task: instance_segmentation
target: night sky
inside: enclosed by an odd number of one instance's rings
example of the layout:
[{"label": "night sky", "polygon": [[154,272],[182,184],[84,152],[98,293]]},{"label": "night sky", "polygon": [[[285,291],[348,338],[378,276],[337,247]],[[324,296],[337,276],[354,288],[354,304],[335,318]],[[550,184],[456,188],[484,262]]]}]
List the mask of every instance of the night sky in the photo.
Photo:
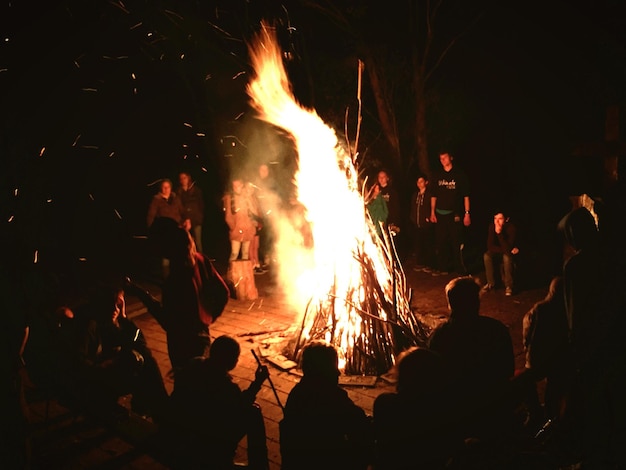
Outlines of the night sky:
[{"label": "night sky", "polygon": [[[293,46],[299,58],[289,70],[303,103],[315,94],[315,105],[322,117],[343,116],[346,106],[353,103],[356,72],[347,59],[355,55],[352,42],[325,17],[295,2],[239,1],[51,1],[44,2],[6,1],[0,11],[2,30],[0,57],[2,187],[2,238],[7,257],[19,266],[31,265],[36,255],[39,263],[72,272],[87,264],[132,270],[140,235],[145,235],[145,212],[158,178],[174,177],[180,167],[190,169],[207,195],[206,245],[209,256],[223,260],[227,246],[219,200],[233,167],[271,158],[288,181],[291,168],[286,140],[254,120],[246,105],[245,87],[250,73],[245,43],[262,18],[277,18],[286,46]],[[601,159],[572,157],[577,143],[603,141],[606,106],[626,103],[626,22],[621,1],[474,1],[472,9],[447,2],[439,30],[448,33],[474,17],[480,18],[453,46],[433,78],[433,96],[428,115],[431,160],[435,166],[438,146],[451,146],[458,164],[467,170],[472,184],[473,238],[481,240],[493,210],[504,205],[519,222],[535,250],[550,249],[556,223],[568,208],[568,195],[584,192],[601,195]],[[403,46],[403,23],[383,12],[370,33]],[[376,107],[365,90],[363,148],[377,152]],[[397,175],[396,182],[408,200],[415,168]],[[389,6],[389,2],[345,2],[341,4]],[[375,160],[385,164],[385,155],[376,155]],[[285,26],[296,28],[290,37]]]}]

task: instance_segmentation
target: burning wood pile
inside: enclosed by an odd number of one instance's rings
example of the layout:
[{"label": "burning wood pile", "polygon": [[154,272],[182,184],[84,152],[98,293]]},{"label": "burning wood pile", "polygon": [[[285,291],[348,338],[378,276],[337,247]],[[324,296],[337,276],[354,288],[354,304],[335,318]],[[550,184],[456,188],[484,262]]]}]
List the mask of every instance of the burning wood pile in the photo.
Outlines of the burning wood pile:
[{"label": "burning wood pile", "polygon": [[326,125],[314,110],[304,108],[295,101],[282,61],[282,54],[273,30],[265,25],[249,48],[255,76],[248,85],[248,93],[259,118],[285,130],[293,139],[297,151],[298,167],[294,176],[297,198],[278,218],[276,249],[279,270],[278,280],[290,305],[300,314],[294,339],[289,344],[287,354],[296,362],[302,349],[311,340],[324,339],[337,346],[340,352],[340,368],[348,375],[379,375],[388,371],[395,362],[396,355],[407,346],[425,344],[428,330],[413,313],[410,307],[410,290],[396,252],[392,235],[385,231],[380,238],[367,210],[354,158],[332,128]]}]

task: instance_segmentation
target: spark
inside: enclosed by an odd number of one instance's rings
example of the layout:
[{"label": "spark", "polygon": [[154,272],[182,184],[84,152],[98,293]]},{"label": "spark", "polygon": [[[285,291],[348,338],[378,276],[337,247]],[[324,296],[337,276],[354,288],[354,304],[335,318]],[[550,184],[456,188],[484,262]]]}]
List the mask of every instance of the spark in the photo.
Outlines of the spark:
[{"label": "spark", "polygon": [[182,144],[183,149],[184,148],[188,148],[188,144]]},{"label": "spark", "polygon": [[114,209],[114,211],[117,217],[121,220],[122,220],[122,216],[120,214],[117,209]]},{"label": "spark", "polygon": [[96,88],[83,88],[80,90],[84,91],[89,92],[96,92],[99,90]]},{"label": "spark", "polygon": [[7,72],[8,70],[8,68],[2,68],[1,70],[0,68],[0,72]]},{"label": "spark", "polygon": [[52,203],[53,199],[51,198],[49,198],[45,201],[48,203]]},{"label": "spark", "polygon": [[41,148],[39,155],[40,157],[43,156],[44,153],[46,149],[45,145],[44,147]]},{"label": "spark", "polygon": [[185,55],[183,52],[180,56],[180,59],[183,60],[185,56]]},{"label": "spark", "polygon": [[77,143],[81,136],[81,134],[79,134],[75,139],[72,145],[72,146],[76,146]]},{"label": "spark", "polygon": [[109,158],[114,156],[115,152],[113,150],[108,156]]},{"label": "spark", "polygon": [[81,148],[90,149],[99,149],[99,147],[98,146],[90,145],[85,145],[81,146]]},{"label": "spark", "polygon": [[180,15],[170,10],[166,10],[168,9],[164,10],[166,13],[177,17],[178,19],[183,20],[184,18]]},{"label": "spark", "polygon": [[124,13],[129,14],[129,12],[121,1],[116,2],[110,1],[109,3],[115,6],[124,12]]},{"label": "spark", "polygon": [[15,188],[14,191],[14,196],[17,197],[18,193],[18,188]]},{"label": "spark", "polygon": [[34,261],[33,259],[34,264],[37,264],[38,262],[38,250],[35,250],[34,253]]},{"label": "spark", "polygon": [[246,73],[245,71],[240,71],[242,72],[239,72],[235,75],[232,77],[233,80]]},{"label": "spark", "polygon": [[136,78],[136,76],[134,72],[132,74],[131,72],[131,77],[134,81]]},{"label": "spark", "polygon": [[78,261],[85,262],[87,261],[87,258],[83,257],[79,257],[78,259],[80,260]]},{"label": "spark", "polygon": [[135,25],[130,27],[130,30],[133,30],[141,26],[142,26],[143,22],[140,22],[136,24]]},{"label": "spark", "polygon": [[205,137],[206,135],[205,133],[199,132],[195,134],[199,137]]},{"label": "spark", "polygon": [[212,77],[212,75],[211,74],[207,74],[205,77],[205,81],[211,79]]},{"label": "spark", "polygon": [[8,220],[7,222],[10,223],[14,220],[14,215],[11,215]]},{"label": "spark", "polygon": [[204,167],[201,167],[201,170],[206,173],[209,171]]},{"label": "spark", "polygon": [[193,126],[191,124],[184,122],[183,124],[187,127],[192,128]]}]

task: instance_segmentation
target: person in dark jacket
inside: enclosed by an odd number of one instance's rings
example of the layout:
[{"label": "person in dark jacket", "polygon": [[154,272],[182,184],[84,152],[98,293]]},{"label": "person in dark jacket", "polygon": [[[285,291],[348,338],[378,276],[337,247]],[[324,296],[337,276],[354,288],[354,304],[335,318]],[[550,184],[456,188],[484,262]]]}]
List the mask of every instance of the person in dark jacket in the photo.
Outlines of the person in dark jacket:
[{"label": "person in dark jacket", "polygon": [[505,295],[509,296],[513,294],[514,290],[514,258],[519,252],[516,237],[517,231],[516,227],[502,211],[497,211],[494,215],[493,222],[489,225],[487,237],[487,248],[483,256],[485,271],[487,282],[483,287],[484,292],[494,289],[496,282],[495,268],[502,263],[504,274]]},{"label": "person in dark jacket", "polygon": [[204,218],[204,197],[202,189],[196,183],[189,171],[180,171],[178,176],[179,178],[179,184],[176,190],[176,195],[179,197],[184,209],[184,217],[190,221],[190,231],[193,237],[198,252],[203,253],[202,236],[202,229]]},{"label": "person in dark jacket", "polygon": [[416,184],[417,188],[411,198],[411,205],[409,217],[412,224],[413,231],[412,238],[416,262],[413,270],[431,273],[435,266],[434,226],[431,222],[430,218],[431,212],[431,191],[428,185],[429,181],[427,175],[420,175],[416,180]]},{"label": "person in dark jacket", "polygon": [[248,470],[265,470],[269,468],[264,420],[260,407],[255,401],[263,383],[270,375],[266,366],[259,366],[255,373],[255,378],[247,388],[242,390],[229,374],[237,365],[241,350],[239,343],[231,336],[223,335],[213,340],[208,357],[196,357],[181,372],[171,396],[171,444],[175,444],[180,468],[203,468],[219,470],[232,470],[237,447],[242,438],[247,437]]},{"label": "person in dark jacket", "polygon": [[338,384],[339,375],[337,351],[333,345],[316,339],[305,346],[302,353],[301,364],[303,376],[299,383],[295,385],[289,394],[284,411],[284,418],[280,424],[280,448],[283,470],[310,470],[323,468],[349,470],[365,470],[372,459],[373,436],[370,420],[362,408],[356,405]]},{"label": "person in dark jacket", "polygon": [[512,340],[507,327],[497,319],[480,314],[480,287],[476,279],[470,276],[462,276],[451,280],[446,286],[445,290],[450,313],[449,320],[436,328],[431,335],[429,341],[429,348],[440,354],[451,371],[454,389],[462,391],[458,398],[464,403],[460,408],[464,414],[464,437],[472,437],[489,442],[503,438],[513,430],[513,411],[510,405],[510,384],[515,372],[515,361]]}]

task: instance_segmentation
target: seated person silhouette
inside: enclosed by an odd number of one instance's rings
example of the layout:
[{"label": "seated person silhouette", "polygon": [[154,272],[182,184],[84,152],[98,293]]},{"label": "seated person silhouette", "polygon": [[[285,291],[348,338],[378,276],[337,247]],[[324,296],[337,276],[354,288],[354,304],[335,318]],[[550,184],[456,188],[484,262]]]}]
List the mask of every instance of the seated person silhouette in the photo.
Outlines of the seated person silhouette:
[{"label": "seated person silhouette", "polygon": [[373,415],[376,454],[374,467],[378,470],[398,470],[419,468],[436,469],[446,468],[449,461],[464,445],[463,440],[457,430],[456,415],[450,387],[450,377],[445,364],[440,355],[428,349],[419,347],[411,347],[400,354],[394,367],[397,380],[396,392],[383,392],[374,400]]},{"label": "seated person silhouette", "polygon": [[370,419],[363,410],[350,399],[346,391],[338,385],[339,372],[337,351],[333,345],[317,340],[311,342],[304,347],[301,358],[302,378],[293,388],[289,394],[284,411],[284,418],[280,424],[280,447],[283,470],[329,469],[366,469],[371,462],[373,439]]},{"label": "seated person silhouette", "polygon": [[76,309],[79,326],[77,330],[78,350],[77,360],[82,398],[91,407],[98,412],[106,413],[107,409],[120,409],[116,406],[119,398],[124,395],[131,394],[131,410],[141,415],[147,415],[157,420],[165,406],[168,396],[159,367],[151,351],[141,330],[126,315],[124,288],[117,286],[100,286],[90,302]]},{"label": "seated person silhouette", "polygon": [[169,428],[170,443],[174,448],[177,463],[183,468],[207,468],[219,470],[235,468],[234,458],[238,444],[245,436],[247,440],[248,469],[268,469],[268,461],[265,426],[261,410],[255,399],[263,383],[270,376],[266,366],[257,367],[254,380],[247,389],[243,390],[234,382],[229,372],[236,367],[240,354],[240,347],[238,342],[230,336],[222,335],[212,342],[208,357],[198,357],[180,372],[171,396]]},{"label": "seated person silhouette", "polygon": [[452,388],[460,392],[456,399],[463,404],[460,408],[464,422],[464,437],[489,442],[505,438],[513,425],[513,411],[510,403],[511,383],[515,370],[515,363],[512,340],[507,327],[497,319],[480,314],[480,287],[476,279],[470,276],[462,276],[452,280],[446,285],[445,289],[450,315],[448,321],[436,327],[429,339],[429,348],[439,353],[446,362],[451,371],[454,384]]}]

